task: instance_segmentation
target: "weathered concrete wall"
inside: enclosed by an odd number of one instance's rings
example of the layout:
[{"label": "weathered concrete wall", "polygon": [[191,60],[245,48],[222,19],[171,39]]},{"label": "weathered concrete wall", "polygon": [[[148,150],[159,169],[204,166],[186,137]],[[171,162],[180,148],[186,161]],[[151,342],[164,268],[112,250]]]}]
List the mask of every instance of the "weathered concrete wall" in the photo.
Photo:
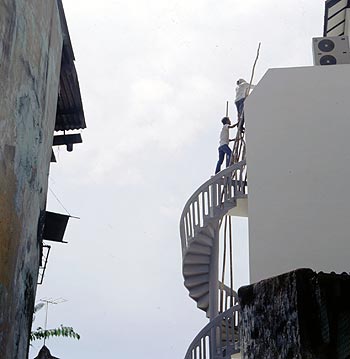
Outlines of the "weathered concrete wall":
[{"label": "weathered concrete wall", "polygon": [[28,343],[37,279],[40,254],[40,244],[38,238],[41,228],[40,218],[45,211],[49,167],[57,101],[62,43],[62,36],[56,0],[0,0],[0,359],[19,359],[27,357]]},{"label": "weathered concrete wall", "polygon": [[254,359],[258,358],[271,359],[333,359],[350,358],[350,276],[321,273],[317,274],[310,269],[302,269],[259,282],[255,284],[241,288],[238,293],[242,312],[240,325],[242,342],[242,359]]}]

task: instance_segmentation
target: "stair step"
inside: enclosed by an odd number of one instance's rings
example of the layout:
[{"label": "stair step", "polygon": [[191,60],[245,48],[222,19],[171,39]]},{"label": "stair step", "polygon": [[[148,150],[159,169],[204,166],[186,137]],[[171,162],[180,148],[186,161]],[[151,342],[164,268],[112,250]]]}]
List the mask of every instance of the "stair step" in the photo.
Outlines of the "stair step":
[{"label": "stair step", "polygon": [[226,342],[227,337],[226,334],[228,334],[229,338],[229,340],[232,342],[234,340],[236,341],[239,335],[239,327],[237,326],[232,326],[232,324],[228,326],[227,333],[226,332],[226,323],[225,325],[223,321],[222,326],[222,337],[221,337],[223,342]]},{"label": "stair step", "polygon": [[186,254],[186,255],[183,262],[185,264],[209,264],[210,262],[210,256],[206,255],[190,254]]},{"label": "stair step", "polygon": [[[235,327],[233,321],[231,320],[228,324],[228,331],[232,331],[232,328]],[[221,326],[222,324],[222,329],[226,331],[226,327],[227,325],[225,320],[223,320]]]},{"label": "stair step", "polygon": [[225,210],[234,208],[235,206],[236,208],[236,201],[233,202],[232,200],[227,200],[226,202],[225,200],[224,207]]},{"label": "stair step", "polygon": [[201,309],[206,311],[208,309],[209,305],[209,293],[199,299],[197,303],[197,307]]},{"label": "stair step", "polygon": [[184,264],[183,267],[183,272],[184,276],[194,276],[202,274],[206,274],[209,273],[209,265],[201,264]]},{"label": "stair step", "polygon": [[[228,329],[228,333],[229,339],[233,340],[231,339],[234,337],[236,338],[238,335],[239,331],[238,327],[234,327],[233,329],[232,327]],[[226,328],[223,327],[222,330],[222,337],[221,337],[223,341],[226,341],[227,336],[226,335]]]},{"label": "stair step", "polygon": [[190,297],[197,300],[203,296],[204,296],[209,293],[209,285],[207,284],[203,284],[201,285],[200,285],[191,289],[190,292]]},{"label": "stair step", "polygon": [[209,282],[209,278],[208,274],[201,275],[191,276],[184,281],[185,286],[189,289],[196,286],[202,284],[207,283]]},{"label": "stair step", "polygon": [[210,238],[214,238],[215,233],[214,232],[214,228],[212,226],[208,225],[201,227],[200,233],[205,235]]},{"label": "stair step", "polygon": [[209,318],[210,318],[210,309],[208,304],[208,308],[206,310],[206,317]]},{"label": "stair step", "polygon": [[202,244],[196,243],[192,243],[189,248],[187,252],[188,253],[194,254],[211,255],[211,251],[210,247],[201,245]]},{"label": "stair step", "polygon": [[213,239],[204,234],[201,233],[197,235],[195,239],[195,243],[199,244],[203,246],[212,247],[213,241]]}]

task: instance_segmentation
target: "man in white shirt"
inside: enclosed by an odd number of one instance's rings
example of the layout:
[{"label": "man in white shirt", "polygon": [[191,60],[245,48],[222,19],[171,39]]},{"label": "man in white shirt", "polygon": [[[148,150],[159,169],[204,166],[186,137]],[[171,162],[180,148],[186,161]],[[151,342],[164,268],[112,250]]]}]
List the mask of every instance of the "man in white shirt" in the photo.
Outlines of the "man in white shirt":
[{"label": "man in white shirt", "polygon": [[232,152],[229,146],[229,141],[234,141],[233,139],[229,139],[229,129],[237,126],[237,124],[233,125],[231,125],[231,121],[228,117],[224,117],[221,121],[223,123],[223,127],[220,134],[220,139],[218,151],[219,151],[219,160],[218,160],[215,172],[216,175],[221,169],[221,166],[224,160],[225,155],[226,153],[226,167],[228,167],[230,163],[231,154]]},{"label": "man in white shirt", "polygon": [[252,85],[249,85],[244,79],[240,79],[237,81],[236,94],[235,103],[237,108],[238,120],[239,123],[242,118],[241,125],[241,129],[243,129],[244,120],[244,116],[243,112],[244,108],[244,102],[246,98],[249,94],[248,92],[256,86]]}]

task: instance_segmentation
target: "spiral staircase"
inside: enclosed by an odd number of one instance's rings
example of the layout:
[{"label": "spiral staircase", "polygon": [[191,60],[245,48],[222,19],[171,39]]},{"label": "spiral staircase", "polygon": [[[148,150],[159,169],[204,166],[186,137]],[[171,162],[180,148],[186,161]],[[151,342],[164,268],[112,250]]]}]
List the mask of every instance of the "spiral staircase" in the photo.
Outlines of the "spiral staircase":
[{"label": "spiral staircase", "polygon": [[188,349],[185,359],[220,359],[239,358],[240,347],[239,342],[239,307],[237,300],[236,293],[218,279],[219,235],[219,230],[225,215],[240,205],[242,199],[246,199],[248,195],[244,134],[238,131],[232,157],[231,166],[215,175],[197,189],[187,202],[182,213],[180,223],[180,232],[182,248],[184,285],[189,290],[189,296],[197,302],[197,307],[205,312],[210,321],[208,325],[197,335]]}]

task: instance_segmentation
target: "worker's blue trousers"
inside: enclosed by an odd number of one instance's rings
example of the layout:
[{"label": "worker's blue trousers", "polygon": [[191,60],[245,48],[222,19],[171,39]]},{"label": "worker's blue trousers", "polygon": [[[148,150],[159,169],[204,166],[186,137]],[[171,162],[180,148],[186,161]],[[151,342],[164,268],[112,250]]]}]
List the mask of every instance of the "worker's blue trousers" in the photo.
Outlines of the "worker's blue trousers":
[{"label": "worker's blue trousers", "polygon": [[232,152],[228,145],[226,144],[224,145],[223,145],[218,148],[219,154],[219,160],[218,160],[216,168],[215,173],[216,174],[220,171],[222,163],[223,163],[225,155],[226,153],[226,167],[228,167],[230,163],[231,154]]}]

